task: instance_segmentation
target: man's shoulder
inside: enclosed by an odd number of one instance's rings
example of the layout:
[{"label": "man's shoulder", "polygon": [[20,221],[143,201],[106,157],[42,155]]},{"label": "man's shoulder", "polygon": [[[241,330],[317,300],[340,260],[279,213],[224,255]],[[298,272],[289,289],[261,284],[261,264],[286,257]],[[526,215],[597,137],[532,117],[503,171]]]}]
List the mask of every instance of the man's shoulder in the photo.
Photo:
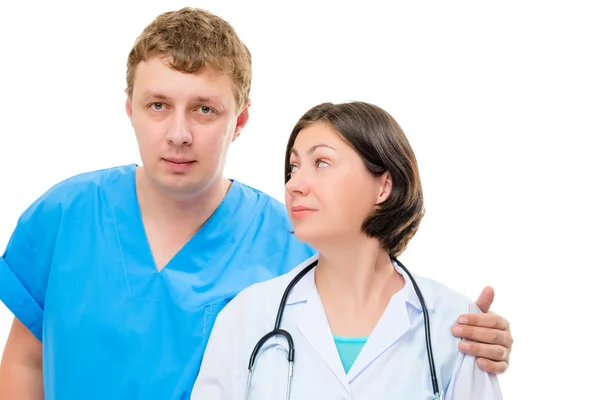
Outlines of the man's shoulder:
[{"label": "man's shoulder", "polygon": [[64,179],[53,185],[34,201],[24,212],[21,217],[21,220],[44,216],[48,217],[58,214],[62,215],[69,209],[75,205],[80,205],[87,202],[93,203],[91,200],[102,194],[103,190],[106,185],[107,181],[112,181],[133,173],[136,165],[127,165],[101,169],[79,173]]},{"label": "man's shoulder", "polygon": [[[306,267],[318,259],[318,253],[316,253],[306,258],[289,271],[281,275],[263,282],[256,283],[250,286],[241,292],[246,292],[245,296],[254,296],[258,293],[283,293],[283,291],[294,278]],[[277,296],[275,297],[279,298],[282,296]]]},{"label": "man's shoulder", "polygon": [[53,185],[45,194],[42,198],[67,197],[73,197],[90,192],[94,192],[105,185],[107,179],[112,181],[119,178],[129,176],[134,177],[135,165],[125,165],[83,172],[73,175]]},{"label": "man's shoulder", "polygon": [[239,181],[235,181],[239,186],[245,197],[254,201],[257,207],[260,207],[260,212],[264,215],[268,215],[288,222],[288,217],[285,205],[280,201],[265,192],[254,187]]},{"label": "man's shoulder", "polygon": [[[264,234],[265,239],[267,239],[271,242],[281,244],[290,242],[294,245],[299,244],[293,234],[293,228],[284,204],[270,195],[260,190],[243,183],[237,182],[243,194],[247,215],[252,216],[255,228],[258,234]],[[303,244],[299,247],[307,246]]]},{"label": "man's shoulder", "polygon": [[280,302],[285,289],[292,280],[307,266],[318,258],[318,254],[315,253],[302,261],[293,268],[285,273],[276,277],[260,282],[252,284],[239,292],[229,303],[224,309],[225,314],[231,314],[231,318],[235,318],[240,315],[240,312],[249,311],[250,308],[255,308],[255,305],[260,305],[261,310],[268,310],[278,306]]}]

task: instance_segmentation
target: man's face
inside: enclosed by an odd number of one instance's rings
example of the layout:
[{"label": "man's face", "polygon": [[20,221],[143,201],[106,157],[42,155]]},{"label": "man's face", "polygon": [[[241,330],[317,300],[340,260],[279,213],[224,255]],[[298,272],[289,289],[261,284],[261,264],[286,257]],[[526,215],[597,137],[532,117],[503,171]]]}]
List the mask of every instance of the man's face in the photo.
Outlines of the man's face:
[{"label": "man's face", "polygon": [[135,132],[145,173],[160,189],[168,191],[172,195],[189,196],[203,191],[221,178],[229,144],[238,137],[248,118],[248,108],[246,104],[239,113],[234,93],[234,85],[231,78],[211,69],[207,69],[197,74],[187,74],[174,70],[158,57],[154,57],[136,67],[133,93],[129,93],[126,104],[126,110]]}]

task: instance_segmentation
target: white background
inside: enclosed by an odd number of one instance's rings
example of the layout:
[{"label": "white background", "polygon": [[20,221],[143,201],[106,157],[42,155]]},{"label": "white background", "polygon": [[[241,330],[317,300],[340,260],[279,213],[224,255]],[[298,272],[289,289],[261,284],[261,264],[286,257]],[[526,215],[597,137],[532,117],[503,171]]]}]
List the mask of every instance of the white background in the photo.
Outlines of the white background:
[{"label": "white background", "polygon": [[[403,127],[418,157],[426,199],[427,215],[402,260],[417,273],[433,277],[474,298],[488,283],[497,290],[493,309],[510,320],[515,341],[510,370],[499,378],[506,399],[544,398],[548,399],[583,398],[597,387],[599,350],[598,335],[589,321],[597,322],[599,301],[595,292],[599,257],[599,172],[600,16],[592,1],[536,2],[420,2],[416,5],[376,2],[316,2],[192,1],[123,1],[115,3],[14,2],[0,7],[1,60],[0,87],[0,247],[4,248],[22,210],[53,184],[75,173],[139,161],[134,135],[124,110],[126,56],[137,35],[158,13],[188,5],[204,7],[230,21],[252,52],[254,63],[251,118],[241,137],[230,149],[226,174],[283,200],[283,148],[293,124],[310,107],[322,101],[366,100],[377,104],[391,112]],[[0,305],[0,344],[5,342],[12,315]]]}]

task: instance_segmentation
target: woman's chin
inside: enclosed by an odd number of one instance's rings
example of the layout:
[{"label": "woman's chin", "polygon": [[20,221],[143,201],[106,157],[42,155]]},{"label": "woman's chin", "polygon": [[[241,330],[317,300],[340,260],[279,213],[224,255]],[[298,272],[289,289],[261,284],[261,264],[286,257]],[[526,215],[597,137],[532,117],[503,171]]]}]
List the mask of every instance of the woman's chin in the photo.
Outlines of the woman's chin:
[{"label": "woman's chin", "polygon": [[293,231],[295,238],[302,242],[307,242],[305,241],[311,237],[309,236],[307,236],[305,232],[301,229],[299,229],[296,227],[294,227]]},{"label": "woman's chin", "polygon": [[309,228],[305,226],[294,226],[294,234],[297,239],[302,242],[306,243],[310,245],[314,238],[314,232]]},{"label": "woman's chin", "polygon": [[315,249],[317,249],[319,245],[323,240],[323,236],[316,233],[314,229],[309,229],[308,227],[304,227],[294,226],[294,234],[297,239],[302,242],[309,245]]}]

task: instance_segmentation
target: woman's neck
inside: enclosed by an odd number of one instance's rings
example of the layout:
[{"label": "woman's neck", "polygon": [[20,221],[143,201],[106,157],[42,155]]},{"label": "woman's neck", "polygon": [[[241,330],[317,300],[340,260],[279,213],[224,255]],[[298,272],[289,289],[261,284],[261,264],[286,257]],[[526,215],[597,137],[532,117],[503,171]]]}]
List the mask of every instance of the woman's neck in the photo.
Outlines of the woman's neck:
[{"label": "woman's neck", "polygon": [[374,239],[362,237],[355,242],[329,248],[325,252],[319,251],[319,261],[315,271],[315,282],[333,334],[341,336],[368,336],[376,325],[387,306],[391,297],[404,286],[404,278],[396,272],[387,252],[380,247],[379,241]]}]

